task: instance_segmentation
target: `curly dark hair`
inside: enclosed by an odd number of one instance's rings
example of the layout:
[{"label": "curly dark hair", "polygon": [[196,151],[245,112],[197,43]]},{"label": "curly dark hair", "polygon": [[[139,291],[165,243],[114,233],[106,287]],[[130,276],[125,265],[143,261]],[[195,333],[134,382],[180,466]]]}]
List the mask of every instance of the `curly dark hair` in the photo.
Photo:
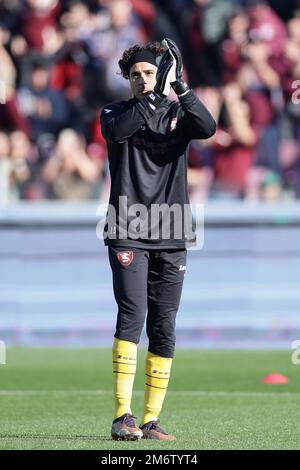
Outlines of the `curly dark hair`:
[{"label": "curly dark hair", "polygon": [[132,57],[135,53],[146,50],[152,52],[156,57],[160,56],[164,53],[165,49],[163,48],[159,42],[148,42],[147,44],[143,45],[135,45],[132,47],[124,51],[122,58],[120,59],[118,63],[121,71],[122,76],[126,79],[129,79],[129,64]]}]

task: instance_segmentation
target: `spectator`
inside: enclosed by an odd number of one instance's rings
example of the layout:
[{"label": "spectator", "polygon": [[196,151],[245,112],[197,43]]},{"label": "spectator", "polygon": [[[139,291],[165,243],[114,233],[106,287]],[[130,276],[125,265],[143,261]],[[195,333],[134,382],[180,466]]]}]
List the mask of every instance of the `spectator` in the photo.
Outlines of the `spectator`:
[{"label": "spectator", "polygon": [[244,49],[248,43],[248,39],[249,19],[244,10],[237,10],[230,18],[228,24],[228,34],[222,43],[221,48],[223,67],[223,73],[222,80],[225,84],[235,81],[238,72],[242,66],[243,62],[242,54]]},{"label": "spectator", "polygon": [[43,133],[51,133],[55,135],[62,129],[67,122],[68,114],[68,108],[66,100],[63,93],[55,90],[50,87],[48,81],[49,73],[45,65],[41,63],[37,63],[33,66],[31,86],[20,89],[18,96],[19,102],[23,113],[28,119],[31,126],[33,139],[38,139]]},{"label": "spectator", "polygon": [[206,85],[217,86],[221,86],[222,66],[222,62],[221,43],[226,34],[227,22],[233,12],[233,6],[225,0],[194,0],[194,5],[190,11],[186,19],[186,30],[187,56],[189,60],[187,64],[190,80],[193,86]]},{"label": "spectator", "polygon": [[[214,137],[206,140],[193,140],[190,145],[189,153],[188,184],[189,196],[192,203],[202,203],[209,197],[211,189],[213,185],[214,177],[213,163],[214,153],[213,147]],[[216,122],[219,121],[221,106],[221,102],[222,98],[220,92],[217,88],[209,87],[195,90],[201,100],[210,111]],[[221,133],[220,128],[217,131],[220,139]]]},{"label": "spectator", "polygon": [[278,146],[280,137],[278,124],[284,107],[283,95],[279,75],[270,64],[269,60],[270,56],[270,50],[267,44],[261,41],[250,43],[244,51],[246,61],[241,68],[238,74],[238,81],[242,89],[246,101],[250,107],[251,118],[251,122],[257,135],[256,155],[253,164],[257,167],[261,167],[279,175],[280,170],[279,165]]},{"label": "spectator", "polygon": [[54,64],[50,72],[50,85],[53,89],[64,92],[69,105],[70,110],[68,122],[68,127],[72,128],[78,132],[83,133],[88,139],[88,131],[90,123],[94,117],[94,113],[88,109],[85,97],[84,69],[88,62],[89,58],[79,40],[80,32],[88,28],[93,19],[86,5],[78,1],[71,4],[69,8],[61,17],[62,35],[61,47],[56,52],[53,57]]},{"label": "spectator", "polygon": [[289,36],[285,46],[285,52],[289,67],[283,83],[286,99],[286,103],[284,112],[281,123],[281,139],[279,147],[279,158],[284,186],[285,190],[291,197],[300,199],[300,152],[299,148],[300,134],[300,114],[299,91],[300,63],[300,57],[299,53],[300,47],[300,35],[299,31],[300,25],[300,17],[295,16],[288,23],[287,27]]},{"label": "spectator", "polygon": [[11,159],[18,171],[18,193],[20,198],[32,199],[33,198],[30,193],[30,189],[33,181],[40,177],[39,176],[37,162],[38,157],[36,147],[31,142],[26,134],[21,130],[15,130],[10,134],[11,152]]},{"label": "spectator", "polygon": [[10,159],[10,147],[9,138],[4,132],[0,132],[0,191],[0,205],[5,204],[11,201],[11,199],[14,199],[12,187],[12,171],[13,173],[12,163]]},{"label": "spectator", "polygon": [[269,50],[270,56],[275,56],[282,55],[285,41],[286,39],[286,29],[284,23],[264,0],[256,0],[251,7],[248,8],[248,13],[250,22],[249,33],[250,40],[254,42],[258,41],[263,42],[268,46]]},{"label": "spectator", "polygon": [[83,33],[81,38],[85,44],[91,60],[86,70],[86,86],[88,103],[98,106],[102,106],[105,102],[129,98],[129,93],[127,85],[122,78],[120,74],[117,74],[118,68],[118,63],[117,59],[121,54],[124,49],[129,48],[132,44],[142,42],[146,39],[140,22],[133,12],[132,6],[130,0],[111,0],[104,11],[99,12],[97,25],[88,31]]},{"label": "spectator", "polygon": [[19,153],[15,151],[14,144],[14,136],[16,133],[20,133],[24,135],[25,140],[27,140],[26,134],[24,134],[20,131],[11,134],[11,142],[8,135],[0,131],[0,203],[3,204],[15,201],[22,196],[22,190],[23,186],[30,176],[30,172],[28,164],[25,158]]},{"label": "spectator", "polygon": [[65,129],[60,134],[58,140],[56,149],[53,155],[45,165],[43,169],[43,178],[48,187],[48,197],[56,199],[63,199],[86,200],[95,197],[95,191],[99,191],[102,168],[98,163],[90,158],[86,152],[84,144],[74,130],[70,129]]},{"label": "spectator", "polygon": [[54,30],[57,28],[57,18],[60,8],[60,2],[57,0],[26,0],[23,11],[20,18],[20,28],[22,35],[19,37],[25,41],[25,48],[30,51],[42,51],[46,45],[49,35]]},{"label": "spectator", "polygon": [[1,95],[2,96],[0,110],[0,129],[12,130],[16,128],[21,128],[28,134],[30,133],[30,129],[28,123],[21,114],[16,99],[16,70],[12,59],[7,50],[6,46],[9,39],[9,32],[0,23],[0,73]]},{"label": "spectator", "polygon": [[[200,202],[207,198],[208,193],[215,198],[242,198],[247,190],[247,176],[255,158],[253,148],[257,139],[256,134],[251,124],[250,108],[243,98],[240,86],[236,83],[232,83],[225,86],[222,93],[215,89],[207,88],[201,97],[206,105],[208,105],[215,119],[219,118],[219,124],[216,134],[205,142],[205,146],[198,148],[198,155],[192,159],[189,175],[189,185],[192,190],[191,199],[195,202]],[[191,156],[196,150],[194,145]]]},{"label": "spectator", "polygon": [[247,175],[253,163],[253,148],[257,142],[257,137],[251,122],[250,108],[242,95],[241,87],[236,83],[226,85],[223,91],[224,107],[223,111],[224,115],[223,122],[220,123],[219,134],[216,135],[214,143],[215,149],[215,155],[213,165],[215,176],[214,191],[217,196],[227,194],[235,198],[240,198],[245,194],[246,188],[246,181]]}]

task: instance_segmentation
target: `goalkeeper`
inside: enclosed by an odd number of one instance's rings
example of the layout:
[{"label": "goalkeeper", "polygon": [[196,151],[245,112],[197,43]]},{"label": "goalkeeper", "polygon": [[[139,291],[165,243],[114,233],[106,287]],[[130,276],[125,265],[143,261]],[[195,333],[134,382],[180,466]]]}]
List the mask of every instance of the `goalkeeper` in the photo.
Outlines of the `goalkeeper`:
[{"label": "goalkeeper", "polygon": [[[114,218],[108,211],[104,233],[105,243],[108,247],[115,299],[118,305],[118,313],[113,351],[115,413],[111,433],[113,439],[135,440],[139,438],[165,440],[175,440],[175,437],[163,430],[159,424],[158,416],[162,408],[168,385],[175,346],[175,322],[180,300],[186,265],[186,248],[195,241],[193,231],[186,230],[186,223],[181,221],[183,229],[179,234],[174,228],[174,220],[163,212],[158,221],[153,220],[152,208],[162,204],[164,208],[179,207],[185,213],[184,208],[189,205],[187,186],[187,147],[191,139],[207,139],[214,134],[216,127],[215,121],[182,77],[183,69],[181,54],[174,42],[167,38],[161,43],[149,43],[144,46],[135,45],[124,52],[119,64],[123,77],[129,81],[133,97],[129,100],[108,105],[101,112],[101,131],[107,142],[111,181],[109,208],[113,208]],[[145,368],[145,392],[144,411],[140,426],[136,425],[131,408],[131,399],[136,367],[137,347],[146,317],[149,345]],[[139,207],[139,228],[134,232],[134,221],[130,216],[132,209]],[[167,99],[171,86],[178,96],[178,101],[171,101]],[[149,219],[156,236],[149,232]]]}]

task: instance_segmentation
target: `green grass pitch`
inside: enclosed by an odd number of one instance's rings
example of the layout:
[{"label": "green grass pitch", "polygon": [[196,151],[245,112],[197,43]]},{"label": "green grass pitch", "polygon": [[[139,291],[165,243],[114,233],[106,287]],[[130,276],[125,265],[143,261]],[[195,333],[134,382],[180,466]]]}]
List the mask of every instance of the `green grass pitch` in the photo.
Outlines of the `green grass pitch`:
[{"label": "green grass pitch", "polygon": [[[111,352],[107,349],[33,349],[13,348],[7,350],[7,365],[0,365],[0,449],[80,449],[113,450],[142,449],[146,450],[225,449],[300,449],[300,367],[291,364],[291,351],[193,350],[177,349],[167,396],[160,418],[162,427],[177,436],[177,441],[169,443],[156,441],[118,442],[110,440],[110,429],[114,406],[112,393]],[[138,369],[134,386],[133,411],[136,416],[141,417],[143,404],[144,370],[145,351],[139,350]],[[289,377],[289,385],[265,385],[261,383],[262,376],[272,372],[281,372]]]}]

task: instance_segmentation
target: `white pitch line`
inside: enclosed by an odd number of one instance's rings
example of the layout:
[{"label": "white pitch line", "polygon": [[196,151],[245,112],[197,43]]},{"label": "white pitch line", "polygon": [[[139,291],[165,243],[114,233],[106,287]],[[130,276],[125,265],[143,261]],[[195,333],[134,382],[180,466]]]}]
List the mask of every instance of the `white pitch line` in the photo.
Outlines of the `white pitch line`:
[{"label": "white pitch line", "polygon": [[[170,395],[204,397],[215,397],[219,396],[226,397],[292,397],[296,398],[300,397],[300,392],[265,392],[227,391],[192,391],[186,390],[174,391],[170,390],[166,393]],[[105,394],[113,395],[113,390],[0,390],[0,396],[27,396],[50,395],[60,395],[64,396],[73,395],[107,395]],[[135,390],[133,394],[144,394],[144,390]]]}]

